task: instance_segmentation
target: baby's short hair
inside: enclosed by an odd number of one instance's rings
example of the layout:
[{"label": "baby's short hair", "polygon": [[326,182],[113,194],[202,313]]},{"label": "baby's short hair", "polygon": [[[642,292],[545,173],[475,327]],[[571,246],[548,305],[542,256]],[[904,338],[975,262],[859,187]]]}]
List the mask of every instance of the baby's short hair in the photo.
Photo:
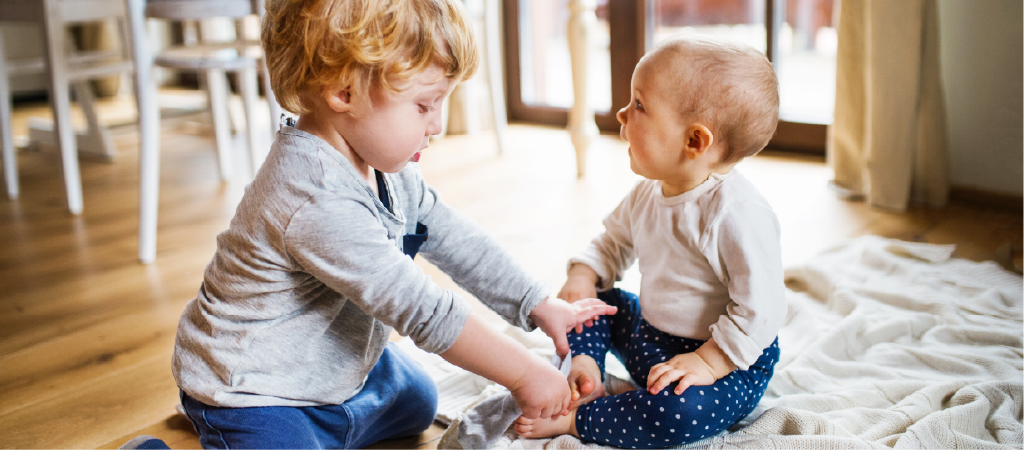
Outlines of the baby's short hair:
[{"label": "baby's short hair", "polygon": [[779,112],[779,89],[776,73],[765,55],[753,48],[743,44],[692,36],[676,36],[660,43],[652,52],[670,52],[685,59],[682,68],[667,72],[682,75],[684,79],[679,80],[679,90],[675,93],[683,118],[708,122],[714,132],[728,147],[721,161],[731,163],[756,154],[768,144],[777,127]]},{"label": "baby's short hair", "polygon": [[368,94],[371,88],[382,88],[392,92],[399,91],[388,78],[409,79],[437,62],[442,67],[445,77],[459,82],[471,77],[478,68],[478,54],[472,26],[466,16],[461,0],[267,0],[267,10],[262,27],[262,41],[273,90],[278,100],[286,110],[299,114],[308,113],[319,99],[322,89],[329,86],[344,86],[359,94]]}]

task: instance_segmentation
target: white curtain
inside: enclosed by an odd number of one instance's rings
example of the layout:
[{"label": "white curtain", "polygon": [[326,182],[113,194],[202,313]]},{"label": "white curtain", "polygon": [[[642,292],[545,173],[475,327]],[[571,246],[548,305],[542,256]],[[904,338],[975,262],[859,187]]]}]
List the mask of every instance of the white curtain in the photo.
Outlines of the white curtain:
[{"label": "white curtain", "polygon": [[828,143],[828,160],[835,172],[834,185],[852,196],[864,198],[873,205],[903,211],[911,200],[935,206],[945,206],[949,193],[948,154],[945,111],[939,65],[937,0],[842,0],[838,30],[836,108]]}]

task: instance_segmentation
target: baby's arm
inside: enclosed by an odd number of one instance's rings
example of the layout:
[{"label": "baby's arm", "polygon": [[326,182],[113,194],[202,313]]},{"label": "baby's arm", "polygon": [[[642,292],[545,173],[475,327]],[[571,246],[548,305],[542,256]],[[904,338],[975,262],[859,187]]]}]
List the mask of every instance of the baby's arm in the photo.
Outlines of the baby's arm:
[{"label": "baby's arm", "polygon": [[621,280],[623,274],[636,260],[633,244],[632,215],[631,211],[637,195],[637,187],[603,220],[605,231],[594,238],[584,249],[569,260],[568,278],[558,296],[570,302],[585,298],[596,297],[598,288],[603,291],[612,288],[615,282]]},{"label": "baby's arm", "polygon": [[497,331],[477,316],[471,314],[454,344],[440,355],[451,363],[496,382],[508,388],[525,416],[532,419],[549,417],[567,412],[571,399],[566,378],[552,365],[529,352],[525,347],[510,337]]},{"label": "baby's arm", "polygon": [[590,266],[580,263],[576,263],[571,265],[568,271],[568,275],[567,280],[559,292],[558,297],[570,303],[589,298],[597,298],[597,292],[596,287],[599,281],[599,276]]},{"label": "baby's arm", "polygon": [[657,394],[672,382],[680,381],[674,392],[677,396],[683,393],[689,386],[703,386],[710,385],[738,368],[712,338],[692,353],[679,354],[666,362],[658,364],[652,367],[649,373],[647,387],[652,394]]}]

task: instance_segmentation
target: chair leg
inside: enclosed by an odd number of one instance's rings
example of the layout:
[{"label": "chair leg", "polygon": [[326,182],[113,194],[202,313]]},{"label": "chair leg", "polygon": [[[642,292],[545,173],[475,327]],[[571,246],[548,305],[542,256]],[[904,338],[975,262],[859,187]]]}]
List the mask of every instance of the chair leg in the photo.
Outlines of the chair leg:
[{"label": "chair leg", "polygon": [[19,187],[17,157],[13,142],[12,119],[13,111],[9,81],[5,65],[5,56],[3,48],[4,42],[0,32],[0,145],[2,145],[4,172],[8,197],[12,200],[19,198]]},{"label": "chair leg", "polygon": [[248,147],[251,173],[254,178],[264,158],[264,153],[261,148],[262,140],[260,137],[259,127],[256,122],[255,115],[255,109],[258,102],[258,87],[257,76],[255,67],[247,67],[239,71],[240,79],[240,87],[246,124]]},{"label": "chair leg", "polygon": [[80,155],[85,155],[109,162],[114,160],[116,153],[112,138],[108,129],[100,124],[98,115],[94,104],[95,100],[92,89],[87,80],[79,80],[72,83],[72,87],[76,97],[76,101],[87,119],[88,131],[78,150]]},{"label": "chair leg", "polygon": [[487,0],[484,10],[484,29],[486,50],[488,86],[491,97],[492,114],[499,154],[504,154],[507,147],[507,120],[502,73],[501,53],[499,32],[500,28],[500,18],[499,14],[500,4],[499,0]]},{"label": "chair leg", "polygon": [[232,144],[229,118],[227,105],[228,91],[226,73],[221,69],[206,69],[203,74],[206,80],[207,92],[210,110],[212,115],[214,131],[221,180],[230,180],[232,175]]},{"label": "chair leg", "polygon": [[44,1],[46,17],[44,39],[46,46],[46,56],[50,77],[50,102],[55,120],[55,129],[60,150],[69,211],[73,214],[80,214],[83,208],[82,191],[75,134],[71,122],[70,86],[66,68],[65,31],[58,2],[52,1]]},{"label": "chair leg", "polygon": [[125,0],[128,17],[123,29],[126,39],[125,45],[130,45],[132,59],[135,67],[133,80],[139,119],[140,152],[139,161],[139,225],[138,252],[139,260],[145,264],[155,261],[159,194],[160,131],[159,124],[159,108],[157,102],[155,85],[151,75],[152,71],[153,59],[147,44],[144,14],[145,0]]}]

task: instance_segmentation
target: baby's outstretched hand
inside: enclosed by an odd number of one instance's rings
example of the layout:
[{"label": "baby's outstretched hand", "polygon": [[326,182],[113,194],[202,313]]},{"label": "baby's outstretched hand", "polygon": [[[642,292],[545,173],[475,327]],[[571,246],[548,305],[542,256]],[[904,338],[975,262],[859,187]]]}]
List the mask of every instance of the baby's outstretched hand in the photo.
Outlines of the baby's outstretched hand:
[{"label": "baby's outstretched hand", "polygon": [[656,394],[673,382],[680,381],[673,393],[680,396],[689,386],[704,386],[713,384],[717,379],[711,366],[700,356],[696,353],[687,353],[677,355],[668,361],[653,366],[648,375],[647,388],[651,394]]},{"label": "baby's outstretched hand", "polygon": [[534,323],[554,341],[557,354],[563,358],[570,352],[566,334],[573,329],[581,333],[585,324],[590,324],[602,315],[613,314],[617,311],[616,307],[607,305],[603,301],[596,299],[586,299],[570,304],[558,298],[548,297],[539,304],[531,311],[530,316]]}]

